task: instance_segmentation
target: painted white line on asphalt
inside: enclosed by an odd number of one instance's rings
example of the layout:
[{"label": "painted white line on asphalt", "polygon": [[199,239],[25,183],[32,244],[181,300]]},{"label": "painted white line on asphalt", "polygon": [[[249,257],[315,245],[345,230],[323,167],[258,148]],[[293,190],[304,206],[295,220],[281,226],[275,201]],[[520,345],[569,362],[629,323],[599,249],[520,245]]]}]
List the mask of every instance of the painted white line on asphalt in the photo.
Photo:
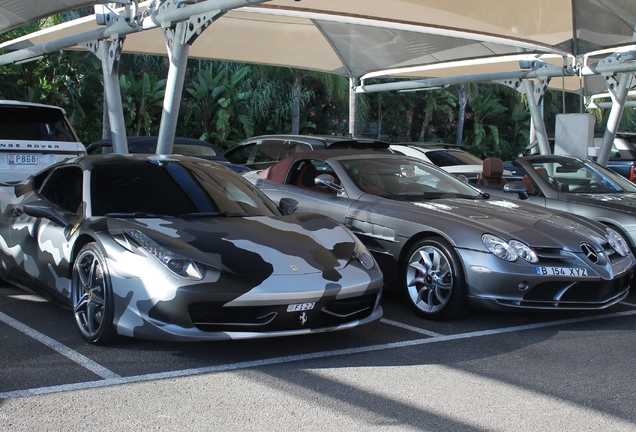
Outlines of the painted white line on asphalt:
[{"label": "painted white line on asphalt", "polygon": [[440,337],[444,335],[437,333],[433,332],[417,327],[405,324],[395,321],[387,319],[381,318],[381,322],[404,329],[412,331],[418,333],[433,337]]},{"label": "painted white line on asphalt", "polygon": [[634,304],[622,301],[623,302],[618,303],[620,304],[632,307],[636,307],[636,304]]},{"label": "painted white line on asphalt", "polygon": [[0,320],[8,325],[21,332],[42,343],[99,376],[105,379],[118,379],[120,376],[81,354],[71,349],[57,341],[33,329],[1,312],[0,313]]},{"label": "painted white line on asphalt", "polygon": [[0,393],[0,399],[5,399],[60,392],[65,391],[104,387],[118,384],[142,382],[171,378],[175,378],[210,373],[215,373],[264,366],[338,356],[355,354],[441,342],[501,334],[534,329],[572,324],[590,321],[601,320],[636,315],[636,310],[609,314],[569,319],[511,327],[435,337],[370,346],[321,352],[259,360],[183,370],[127,377],[121,377],[89,382],[14,391]]}]

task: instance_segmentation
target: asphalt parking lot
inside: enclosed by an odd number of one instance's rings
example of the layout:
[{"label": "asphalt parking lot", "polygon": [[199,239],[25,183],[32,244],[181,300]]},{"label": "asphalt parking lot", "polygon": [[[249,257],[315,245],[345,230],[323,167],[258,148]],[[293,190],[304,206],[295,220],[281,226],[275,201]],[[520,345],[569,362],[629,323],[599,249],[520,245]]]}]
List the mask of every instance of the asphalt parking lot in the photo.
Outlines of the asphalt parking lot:
[{"label": "asphalt parking lot", "polygon": [[97,347],[85,344],[77,332],[70,312],[4,283],[0,285],[0,430],[322,430],[428,430],[437,431],[636,430],[636,385],[633,379],[636,362],[636,293],[606,311],[579,313],[473,313],[464,319],[448,322],[429,322],[416,317],[396,295],[388,292],[383,299],[384,317],[380,322],[344,331],[286,338],[198,343],[170,343],[125,339],[110,347]]}]

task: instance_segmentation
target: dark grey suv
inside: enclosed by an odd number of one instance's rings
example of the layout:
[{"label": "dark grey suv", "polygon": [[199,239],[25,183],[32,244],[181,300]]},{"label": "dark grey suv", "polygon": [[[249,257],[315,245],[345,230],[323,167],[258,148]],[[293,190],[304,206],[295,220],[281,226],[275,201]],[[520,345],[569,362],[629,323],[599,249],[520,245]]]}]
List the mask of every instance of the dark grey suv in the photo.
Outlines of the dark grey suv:
[{"label": "dark grey suv", "polygon": [[225,152],[224,155],[231,163],[248,166],[252,169],[263,169],[268,167],[287,156],[296,153],[321,149],[351,149],[378,150],[392,153],[387,142],[372,139],[331,136],[295,135],[280,134],[276,135],[265,135],[253,137],[240,142],[234,147]]}]

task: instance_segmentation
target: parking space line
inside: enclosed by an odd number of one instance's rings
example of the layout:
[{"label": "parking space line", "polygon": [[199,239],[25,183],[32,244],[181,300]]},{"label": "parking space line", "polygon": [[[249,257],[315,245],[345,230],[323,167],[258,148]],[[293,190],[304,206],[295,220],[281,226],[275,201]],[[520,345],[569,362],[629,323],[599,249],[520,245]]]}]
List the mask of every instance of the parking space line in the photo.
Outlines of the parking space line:
[{"label": "parking space line", "polygon": [[405,324],[395,321],[383,318],[381,318],[381,322],[404,329],[412,331],[418,333],[433,337],[440,337],[444,335],[437,333],[433,332],[417,327]]},{"label": "parking space line", "polygon": [[121,378],[120,376],[81,354],[71,349],[57,341],[33,329],[1,312],[0,313],[0,320],[8,325],[38,341],[92,372],[104,379],[117,379]]},{"label": "parking space line", "polygon": [[67,391],[110,386],[119,384],[152,381],[161,379],[174,378],[210,373],[214,373],[307,360],[371,352],[397,348],[401,348],[462,339],[501,334],[534,329],[572,324],[583,322],[623,317],[636,315],[636,310],[610,314],[568,319],[555,321],[464,333],[452,335],[443,335],[435,337],[354,348],[326,351],[267,359],[227,364],[205,367],[126,377],[120,377],[114,374],[116,378],[72,384],[13,391],[0,393],[0,399],[23,397],[32,395],[45,394]]}]

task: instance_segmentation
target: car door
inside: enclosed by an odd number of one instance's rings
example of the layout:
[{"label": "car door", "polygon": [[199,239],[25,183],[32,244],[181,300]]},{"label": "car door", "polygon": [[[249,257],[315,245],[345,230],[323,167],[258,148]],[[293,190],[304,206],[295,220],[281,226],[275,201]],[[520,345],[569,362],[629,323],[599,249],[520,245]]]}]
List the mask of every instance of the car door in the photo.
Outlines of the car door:
[{"label": "car door", "polygon": [[73,225],[78,220],[83,208],[82,203],[83,199],[82,192],[83,179],[82,170],[76,166],[64,166],[52,170],[34,197],[51,204],[57,213],[69,221],[69,225],[62,225],[47,218],[30,216],[24,210],[24,205],[35,200],[26,201],[18,206],[11,221],[11,243],[20,246],[16,260],[24,263],[25,277],[39,290],[54,299],[70,300],[70,293],[68,284],[70,256],[71,252],[68,238]]},{"label": "car door", "polygon": [[320,159],[308,158],[296,160],[290,167],[283,184],[270,182],[264,187],[259,186],[267,195],[277,203],[283,198],[287,197],[297,200],[299,204],[296,212],[308,212],[326,215],[342,223],[346,221],[347,213],[352,204],[355,200],[351,199],[346,193],[339,193],[331,192],[325,188],[310,187],[312,183],[305,185],[309,187],[302,187],[301,174],[305,165],[312,164],[316,169],[317,175],[326,174],[335,175],[333,168],[326,162]]}]

